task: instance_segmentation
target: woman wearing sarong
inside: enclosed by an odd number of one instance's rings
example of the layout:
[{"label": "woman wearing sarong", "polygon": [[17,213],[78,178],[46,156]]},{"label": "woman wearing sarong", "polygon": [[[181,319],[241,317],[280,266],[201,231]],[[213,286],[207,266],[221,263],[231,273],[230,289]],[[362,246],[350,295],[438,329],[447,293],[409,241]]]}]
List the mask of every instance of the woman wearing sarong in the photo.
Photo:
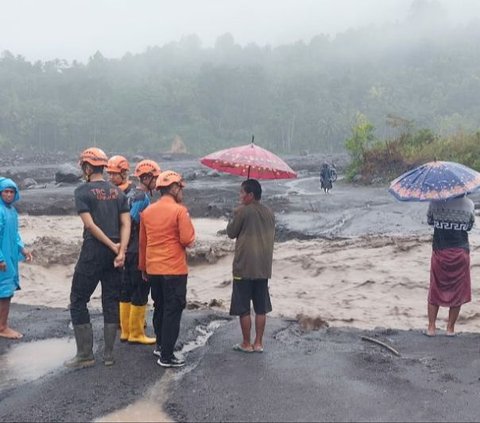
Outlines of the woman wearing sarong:
[{"label": "woman wearing sarong", "polygon": [[430,275],[430,286],[428,296],[428,330],[424,333],[428,336],[436,336],[436,321],[439,307],[449,307],[449,313],[446,331],[446,336],[455,336],[455,325],[462,305],[471,301],[470,258],[468,232],[472,228],[474,221],[474,205],[471,200],[464,196],[459,198],[443,201],[432,201],[427,212],[427,222],[434,227]]}]

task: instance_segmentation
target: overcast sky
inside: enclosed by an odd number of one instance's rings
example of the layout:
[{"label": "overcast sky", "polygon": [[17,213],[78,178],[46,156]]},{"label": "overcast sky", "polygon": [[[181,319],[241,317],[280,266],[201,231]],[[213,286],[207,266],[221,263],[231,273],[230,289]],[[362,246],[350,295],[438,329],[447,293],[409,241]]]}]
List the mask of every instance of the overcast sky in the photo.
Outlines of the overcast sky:
[{"label": "overcast sky", "polygon": [[[183,35],[198,34],[204,47],[212,46],[218,36],[227,32],[233,35],[236,42],[242,45],[254,42],[260,45],[276,45],[289,43],[302,39],[308,42],[314,35],[322,33],[334,35],[350,27],[401,21],[405,19],[412,0],[0,0],[0,51],[9,50],[15,55],[20,54],[33,61],[57,58],[84,61],[99,49],[104,56],[111,58],[122,57],[126,52],[141,53],[149,46],[160,45],[181,39]],[[464,21],[472,17],[480,17],[480,0],[440,0],[453,22]]]}]

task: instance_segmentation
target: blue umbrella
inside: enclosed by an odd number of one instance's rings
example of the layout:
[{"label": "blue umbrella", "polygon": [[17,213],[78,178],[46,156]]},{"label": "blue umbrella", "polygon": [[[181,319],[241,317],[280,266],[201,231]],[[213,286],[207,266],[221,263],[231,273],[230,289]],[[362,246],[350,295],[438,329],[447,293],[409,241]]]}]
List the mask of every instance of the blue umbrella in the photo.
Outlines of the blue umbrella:
[{"label": "blue umbrella", "polygon": [[480,173],[468,167],[458,163],[443,161],[433,161],[420,166],[403,174],[391,182],[389,192],[401,201],[426,201],[445,200],[461,196],[474,191],[480,187]]}]

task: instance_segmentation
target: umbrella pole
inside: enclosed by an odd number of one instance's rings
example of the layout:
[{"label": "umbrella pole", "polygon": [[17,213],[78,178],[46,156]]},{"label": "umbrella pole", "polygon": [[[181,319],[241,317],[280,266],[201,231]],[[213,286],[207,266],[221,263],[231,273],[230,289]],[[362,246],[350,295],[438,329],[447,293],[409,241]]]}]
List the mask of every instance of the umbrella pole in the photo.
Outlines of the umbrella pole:
[{"label": "umbrella pole", "polygon": [[247,175],[247,179],[250,179],[250,167],[249,165]]}]

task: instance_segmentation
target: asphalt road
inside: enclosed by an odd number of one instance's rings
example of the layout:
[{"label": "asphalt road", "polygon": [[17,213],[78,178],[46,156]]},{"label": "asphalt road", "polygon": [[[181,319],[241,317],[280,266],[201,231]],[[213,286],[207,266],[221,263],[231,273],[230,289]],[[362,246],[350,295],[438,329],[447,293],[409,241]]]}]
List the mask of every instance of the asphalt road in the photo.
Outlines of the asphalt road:
[{"label": "asphalt road", "polygon": [[[150,346],[116,345],[116,365],[107,369],[100,361],[92,368],[75,371],[64,369],[60,363],[45,375],[33,380],[0,380],[0,421],[91,421],[147,397],[164,404],[167,411],[174,419],[181,421],[478,421],[480,406],[478,399],[480,366],[478,334],[462,334],[454,338],[439,335],[434,338],[425,337],[418,331],[331,329],[305,331],[295,322],[273,319],[268,320],[264,354],[247,354],[232,351],[232,345],[239,341],[240,334],[237,321],[220,314],[186,311],[182,324],[180,345],[191,351],[186,354],[188,366],[181,370],[163,369],[157,366]],[[12,323],[26,334],[23,342],[0,341],[0,362],[15,345],[46,339],[71,337],[67,310],[14,305],[12,312]],[[199,327],[205,328],[213,320],[222,323],[204,345],[193,349],[191,341],[198,339]],[[385,342],[399,352],[399,357],[382,346],[362,340],[361,336],[369,336]],[[98,313],[93,316],[96,345],[101,346],[101,317]],[[32,366],[37,358],[33,355],[21,365]],[[165,379],[165,373],[175,376]],[[162,387],[162,380],[169,384]]]}]

